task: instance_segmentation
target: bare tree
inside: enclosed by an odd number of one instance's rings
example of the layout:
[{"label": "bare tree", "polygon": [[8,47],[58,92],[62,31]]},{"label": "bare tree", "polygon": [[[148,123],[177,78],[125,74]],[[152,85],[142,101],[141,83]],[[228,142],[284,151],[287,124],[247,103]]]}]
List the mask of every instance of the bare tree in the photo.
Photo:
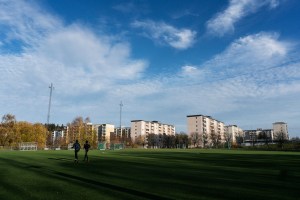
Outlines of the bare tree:
[{"label": "bare tree", "polygon": [[202,136],[201,139],[203,146],[204,149],[207,145],[209,141],[209,139],[208,134],[205,132],[204,132],[200,135]]},{"label": "bare tree", "polygon": [[213,147],[218,148],[219,144],[220,146],[221,141],[221,137],[220,133],[216,133],[215,131],[212,131],[210,137],[210,138],[212,142]]},{"label": "bare tree", "polygon": [[288,140],[288,138],[286,134],[282,131],[277,131],[279,132],[275,132],[274,135],[275,142],[277,142],[279,147],[280,147],[282,150],[284,146],[284,142],[285,144]]},{"label": "bare tree", "polygon": [[239,132],[236,133],[235,138],[236,143],[238,146],[242,146],[241,145],[244,141],[244,137],[243,133],[239,131]]},{"label": "bare tree", "polygon": [[199,132],[192,132],[190,136],[191,138],[191,142],[192,142],[194,147],[196,147],[196,144],[198,148],[199,146],[199,144],[201,140]]},{"label": "bare tree", "polygon": [[228,149],[232,149],[231,148],[232,134],[228,132],[225,132],[224,135],[225,142],[228,148]]}]

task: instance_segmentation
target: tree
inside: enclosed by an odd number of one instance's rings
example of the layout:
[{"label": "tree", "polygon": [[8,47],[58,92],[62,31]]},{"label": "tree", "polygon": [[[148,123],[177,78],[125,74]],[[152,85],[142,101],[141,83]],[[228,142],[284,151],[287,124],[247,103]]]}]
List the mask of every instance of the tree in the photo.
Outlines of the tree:
[{"label": "tree", "polygon": [[205,148],[209,141],[209,138],[207,133],[205,132],[202,133],[202,138],[203,148]]},{"label": "tree", "polygon": [[187,134],[183,132],[180,133],[178,134],[179,133],[175,134],[175,142],[176,148],[186,148],[188,147],[188,143],[189,139]]},{"label": "tree", "polygon": [[232,149],[231,148],[232,134],[228,132],[225,132],[224,135],[225,142],[227,146],[228,149]]},{"label": "tree", "polygon": [[235,136],[236,143],[238,146],[242,146],[240,145],[244,142],[244,138],[243,133],[239,131],[240,132],[237,132]]},{"label": "tree", "polygon": [[280,147],[282,150],[284,146],[284,142],[285,144],[288,140],[287,136],[283,131],[279,131],[274,133],[274,138],[275,142],[277,142],[279,147]]},{"label": "tree", "polygon": [[92,128],[92,127],[90,124],[90,118],[88,117],[86,117],[84,121],[82,116],[77,116],[72,122],[67,125],[69,128],[69,136],[68,141],[72,143],[77,139],[80,143],[84,143],[86,141],[84,140],[89,140],[91,142],[92,138],[94,138],[93,135],[94,134]]},{"label": "tree", "polygon": [[4,146],[8,145],[11,146],[11,145],[14,141],[14,133],[16,125],[16,119],[14,115],[10,114],[7,114],[3,116],[2,119],[0,126],[0,146]]},{"label": "tree", "polygon": [[144,147],[146,143],[145,140],[146,138],[145,137],[140,135],[141,136],[138,136],[135,140],[134,144],[140,146],[142,145]]},{"label": "tree", "polygon": [[191,141],[194,147],[196,147],[196,144],[198,148],[199,146],[200,141],[201,141],[199,132],[192,132],[190,136],[191,136]]},{"label": "tree", "polygon": [[33,133],[34,140],[33,141],[37,142],[38,148],[40,149],[44,147],[45,146],[46,136],[45,134],[47,131],[46,127],[42,124],[38,123],[36,123],[32,125]]},{"label": "tree", "polygon": [[260,139],[264,140],[265,145],[267,145],[267,148],[270,141],[271,137],[269,135],[267,131],[263,130],[258,134],[258,139]]},{"label": "tree", "polygon": [[210,137],[210,138],[212,142],[213,147],[218,148],[219,144],[220,146],[221,141],[221,137],[220,133],[216,133],[215,131],[212,131]]},{"label": "tree", "polygon": [[146,139],[147,137],[146,142],[147,140],[147,145],[151,148],[152,147],[153,149],[156,145],[155,144],[156,138],[155,140],[156,135],[153,133],[149,133],[148,135],[147,133]]}]

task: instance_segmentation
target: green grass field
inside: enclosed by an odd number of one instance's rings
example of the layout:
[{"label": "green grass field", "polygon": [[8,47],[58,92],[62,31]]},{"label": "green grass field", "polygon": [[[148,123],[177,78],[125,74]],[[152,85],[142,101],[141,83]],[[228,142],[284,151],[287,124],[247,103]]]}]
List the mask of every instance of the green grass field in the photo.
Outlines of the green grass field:
[{"label": "green grass field", "polygon": [[[68,199],[72,200],[77,199],[185,199],[282,199],[300,199],[300,153],[244,151],[232,150],[161,150],[127,149],[112,151],[100,151],[94,150],[89,152],[90,163],[86,164],[81,161],[77,164],[73,163],[73,151],[39,151],[31,152],[9,151],[0,151],[0,199]],[[84,153],[81,149],[79,156],[82,161]]]}]

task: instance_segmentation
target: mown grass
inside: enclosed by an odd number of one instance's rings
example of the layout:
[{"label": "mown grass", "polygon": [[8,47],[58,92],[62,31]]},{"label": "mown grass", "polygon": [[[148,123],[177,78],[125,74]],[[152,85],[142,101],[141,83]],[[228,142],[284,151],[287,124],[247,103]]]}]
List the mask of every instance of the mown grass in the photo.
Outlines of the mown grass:
[{"label": "mown grass", "polygon": [[[1,199],[105,199],[279,199],[300,199],[300,153],[289,152],[271,152],[224,150],[201,150],[197,149],[173,150],[126,149],[115,151],[89,151],[90,163],[86,164],[82,162],[78,164],[73,163],[73,151],[38,151],[34,152],[0,151],[0,195]],[[83,151],[79,155],[83,159]]]}]

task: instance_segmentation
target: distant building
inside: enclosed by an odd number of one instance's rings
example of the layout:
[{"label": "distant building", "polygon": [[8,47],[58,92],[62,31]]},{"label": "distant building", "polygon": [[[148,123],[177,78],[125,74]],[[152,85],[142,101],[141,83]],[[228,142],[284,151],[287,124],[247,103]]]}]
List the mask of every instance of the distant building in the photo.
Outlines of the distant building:
[{"label": "distant building", "polygon": [[187,118],[187,123],[188,135],[190,135],[196,133],[202,136],[200,137],[202,137],[205,135],[208,139],[208,145],[211,145],[211,139],[210,139],[213,134],[219,135],[221,138],[221,142],[224,142],[224,123],[211,117],[212,116],[198,115],[188,115]]},{"label": "distant building", "polygon": [[99,124],[97,125],[96,126],[97,130],[96,128],[98,138],[98,142],[106,142],[110,143],[111,141],[111,136],[115,135],[114,134],[115,129],[114,125],[110,124]]},{"label": "distant building", "polygon": [[236,125],[228,125],[224,127],[225,129],[225,134],[229,134],[231,139],[232,144],[233,143],[236,143],[237,142],[237,138],[242,138],[244,137],[243,130]]},{"label": "distant building", "polygon": [[119,127],[114,129],[115,137],[120,141],[118,142],[123,142],[121,143],[125,142],[129,144],[129,143],[131,140],[131,127],[123,127],[121,128]]},{"label": "distant building", "polygon": [[248,145],[253,144],[251,145],[259,144],[272,143],[274,138],[273,131],[273,129],[263,129],[259,128],[255,130],[244,130],[244,144]]},{"label": "distant building", "polygon": [[66,138],[68,134],[68,127],[66,126],[61,125],[63,126],[60,127],[56,130],[52,132],[52,143],[53,143],[62,139],[66,139]]},{"label": "distant building", "polygon": [[66,132],[64,130],[61,130],[57,131],[53,131],[52,134],[52,142],[59,140],[66,137]]},{"label": "distant building", "polygon": [[275,140],[278,139],[279,135],[282,135],[283,137],[283,139],[287,140],[289,139],[288,128],[287,123],[283,122],[277,122],[273,123],[273,128]]},{"label": "distant building", "polygon": [[164,124],[157,121],[152,121],[136,120],[132,120],[131,123],[131,136],[132,142],[135,142],[136,139],[140,137],[144,138],[149,134],[158,134],[175,135],[175,129],[174,125]]}]

